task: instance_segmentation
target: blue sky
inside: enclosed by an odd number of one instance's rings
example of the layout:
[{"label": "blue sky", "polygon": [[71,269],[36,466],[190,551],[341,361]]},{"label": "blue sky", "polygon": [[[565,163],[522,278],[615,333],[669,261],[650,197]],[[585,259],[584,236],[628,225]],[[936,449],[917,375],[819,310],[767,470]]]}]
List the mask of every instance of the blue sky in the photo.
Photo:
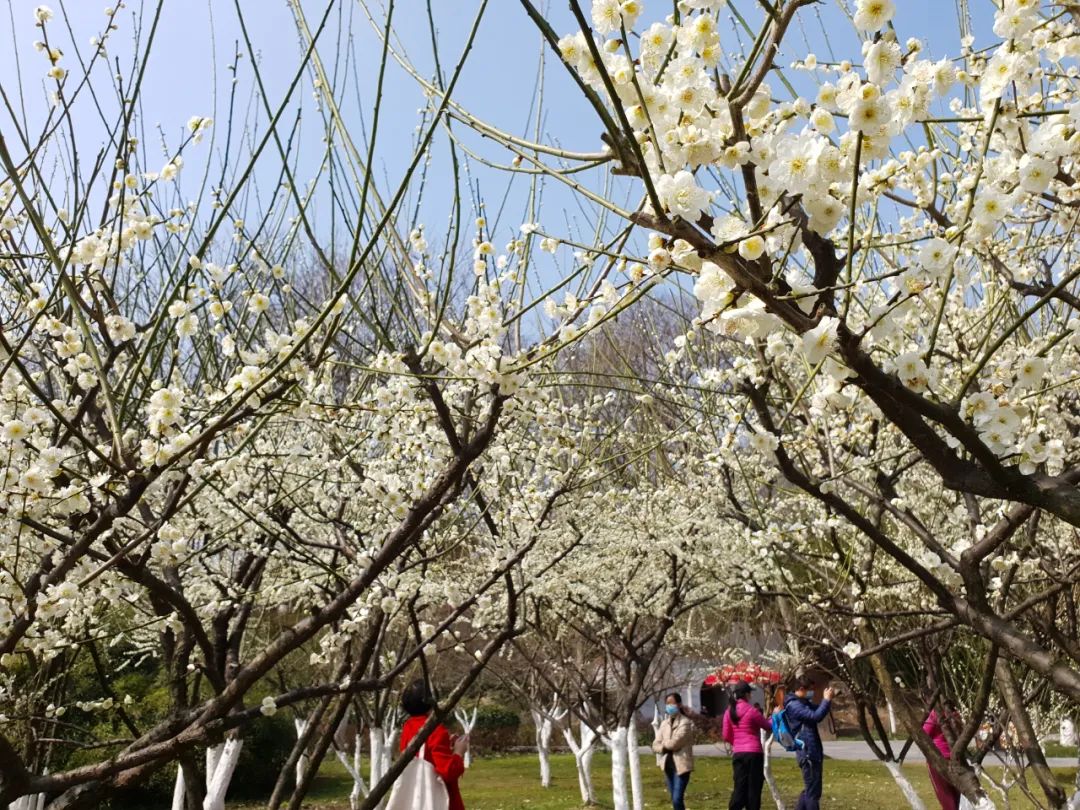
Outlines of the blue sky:
[{"label": "blue sky", "polygon": [[[140,113],[145,126],[160,127],[167,141],[178,142],[189,116],[212,115],[218,122],[212,154],[220,154],[228,105],[229,71],[241,32],[233,0],[164,0],[158,36],[147,71]],[[539,36],[516,0],[490,0],[480,33],[455,97],[478,116],[508,131],[531,136]],[[40,35],[33,25],[33,10],[41,0],[9,0],[10,20],[0,20],[0,83],[14,100],[21,84],[30,122],[40,122],[47,110],[43,77],[48,65],[31,45]],[[280,98],[300,63],[300,45],[286,0],[240,0],[273,104]],[[377,163],[387,179],[396,178],[412,154],[412,141],[423,99],[414,81],[393,64],[388,73]],[[545,138],[572,150],[597,150],[600,126],[549,51],[546,75]],[[349,95],[344,112],[359,124],[362,113],[370,114],[379,54],[378,42],[353,0],[339,0],[319,49],[329,66],[341,51],[340,42],[350,28],[357,44],[359,93]],[[858,56],[857,37],[834,0],[804,11],[788,39],[783,64],[812,50],[825,60],[830,53],[824,30],[838,56]],[[955,52],[958,28],[954,0],[898,0],[897,30],[901,38],[920,36],[932,58]],[[105,0],[68,0],[66,21],[59,16],[50,23],[50,38],[65,51],[65,63],[72,68],[71,40],[83,48],[104,22]],[[443,65],[454,64],[478,4],[478,0],[433,0]],[[395,30],[422,71],[430,73],[432,64],[425,0],[397,0]],[[449,196],[442,194],[451,175],[445,147],[438,147],[428,174],[429,199],[425,217],[430,233],[443,229]],[[136,17],[147,27],[155,3],[128,0],[110,53],[126,63]],[[84,154],[96,152],[104,138],[100,121],[88,102],[74,119]],[[587,221],[563,191],[549,187],[542,218],[562,227],[564,217]],[[504,195],[506,177],[473,164],[471,176],[487,200],[489,217]],[[508,209],[502,221],[508,235],[524,218],[525,183],[518,179],[508,195]],[[251,97],[252,71],[245,57],[238,72],[237,110],[243,115],[256,114]],[[319,131],[308,125],[302,147],[312,161],[300,160],[300,177],[316,172]],[[555,28],[562,33],[575,29],[563,0],[550,0]],[[985,32],[990,20],[991,0],[971,0],[978,30]],[[269,154],[260,166],[260,179],[276,179],[277,157]],[[312,24],[326,7],[326,0],[303,0]],[[507,159],[491,146],[466,135],[466,140],[494,159]],[[10,143],[14,140],[10,119],[0,114],[0,131]],[[750,16],[757,3],[742,0],[736,5]],[[733,50],[738,45],[729,30],[724,39]],[[646,18],[660,0],[646,0]],[[304,84],[305,99],[311,99],[311,84]]]}]

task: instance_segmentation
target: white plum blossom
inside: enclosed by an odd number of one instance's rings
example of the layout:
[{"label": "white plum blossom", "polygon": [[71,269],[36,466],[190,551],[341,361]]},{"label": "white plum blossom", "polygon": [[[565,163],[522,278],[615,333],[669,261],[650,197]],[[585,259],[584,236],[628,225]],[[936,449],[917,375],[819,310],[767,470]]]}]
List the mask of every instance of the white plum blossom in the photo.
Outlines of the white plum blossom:
[{"label": "white plum blossom", "polygon": [[763,431],[757,431],[750,434],[748,440],[750,447],[756,452],[764,456],[771,456],[779,447],[779,442],[777,438],[774,434]]},{"label": "white plum blossom", "polygon": [[883,29],[892,19],[896,12],[896,6],[894,0],[856,0],[856,7],[854,21],[857,28],[864,31],[877,31]]},{"label": "white plum blossom", "polygon": [[817,325],[802,335],[802,353],[809,364],[816,365],[823,362],[837,347],[839,319],[829,316],[821,319]]},{"label": "white plum blossom", "polygon": [[766,241],[759,235],[754,235],[740,241],[738,249],[740,256],[748,261],[755,261],[765,254],[766,248]]},{"label": "white plum blossom", "polygon": [[957,252],[946,240],[936,237],[923,245],[919,252],[917,259],[919,265],[934,275],[939,275],[951,266]]},{"label": "white plum blossom", "polygon": [[711,206],[711,195],[698,185],[694,177],[690,172],[683,170],[673,175],[662,175],[656,183],[656,190],[660,200],[669,212],[689,221],[696,222]]},{"label": "white plum blossom", "polygon": [[1047,371],[1047,362],[1045,358],[1038,356],[1029,356],[1018,363],[1016,373],[1016,386],[1023,390],[1030,390],[1039,387]]},{"label": "white plum blossom", "polygon": [[1025,154],[1019,162],[1020,182],[1020,187],[1032,194],[1039,194],[1047,190],[1056,173],[1056,166],[1052,161],[1029,154]]}]

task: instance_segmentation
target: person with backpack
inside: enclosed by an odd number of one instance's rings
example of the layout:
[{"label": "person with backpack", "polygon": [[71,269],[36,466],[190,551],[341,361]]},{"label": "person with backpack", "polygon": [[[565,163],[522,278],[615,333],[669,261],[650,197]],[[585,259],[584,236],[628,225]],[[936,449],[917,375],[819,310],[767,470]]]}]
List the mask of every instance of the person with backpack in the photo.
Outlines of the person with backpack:
[{"label": "person with backpack", "polygon": [[[936,709],[931,710],[922,727],[924,732],[930,737],[932,742],[946,759],[950,759],[952,755],[951,746],[945,734],[945,724],[950,723],[959,723],[959,717],[954,705],[946,701],[944,716],[940,716]],[[927,766],[933,789],[937,799],[943,810],[958,810],[960,802],[960,791],[950,783],[928,762]]]},{"label": "person with backpack", "polygon": [[831,687],[825,689],[822,702],[818,704],[811,702],[814,696],[812,680],[803,675],[796,680],[794,691],[785,698],[783,713],[796,744],[796,758],[803,776],[804,788],[794,810],[819,810],[819,804],[823,789],[823,765],[824,753],[818,726],[829,714],[834,691]]},{"label": "person with backpack", "polygon": [[[430,794],[439,792],[424,787],[424,798],[402,794],[400,806],[426,810],[430,807],[434,810],[465,810],[458,782],[465,770],[464,755],[468,748],[468,737],[451,735],[444,725],[439,722],[427,738],[422,749],[423,759],[432,766],[438,778],[445,786],[445,797],[440,795],[432,798]],[[424,680],[417,680],[404,689],[401,696],[401,708],[409,715],[403,726],[400,737],[400,751],[404,750],[424,725],[435,706],[435,701]],[[391,807],[398,795],[395,785],[395,795],[391,800]]]},{"label": "person with backpack", "polygon": [[732,746],[733,756],[732,762],[734,787],[728,806],[729,810],[760,810],[762,789],[764,784],[764,753],[759,732],[771,733],[772,727],[756,706],[750,703],[751,685],[746,682],[741,682],[732,687],[729,705],[723,716],[722,739]]},{"label": "person with backpack", "polygon": [[681,697],[677,692],[667,695],[665,702],[665,716],[657,728],[652,748],[657,756],[657,764],[664,772],[668,790],[671,797],[673,810],[685,810],[684,798],[694,765],[693,744],[693,725],[687,711],[683,707]]}]

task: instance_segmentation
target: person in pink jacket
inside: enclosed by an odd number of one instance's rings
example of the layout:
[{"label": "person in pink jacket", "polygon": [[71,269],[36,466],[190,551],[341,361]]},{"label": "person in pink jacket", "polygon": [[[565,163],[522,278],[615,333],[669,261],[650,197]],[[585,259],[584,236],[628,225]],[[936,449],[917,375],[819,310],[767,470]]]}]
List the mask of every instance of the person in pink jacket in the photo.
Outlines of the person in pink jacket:
[{"label": "person in pink jacket", "polygon": [[772,727],[757,707],[750,703],[751,685],[745,682],[741,682],[732,688],[730,704],[723,717],[722,738],[732,746],[733,762],[734,790],[728,805],[729,810],[760,810],[764,776],[764,756],[760,732],[771,733]]},{"label": "person in pink jacket", "polygon": [[[959,810],[960,792],[928,763],[928,768],[931,781],[935,794],[943,810]],[[931,710],[923,725],[923,730],[946,759],[951,759],[951,746],[944,732],[943,723],[936,710]],[[951,707],[947,707],[946,722],[957,719],[957,713]]]}]

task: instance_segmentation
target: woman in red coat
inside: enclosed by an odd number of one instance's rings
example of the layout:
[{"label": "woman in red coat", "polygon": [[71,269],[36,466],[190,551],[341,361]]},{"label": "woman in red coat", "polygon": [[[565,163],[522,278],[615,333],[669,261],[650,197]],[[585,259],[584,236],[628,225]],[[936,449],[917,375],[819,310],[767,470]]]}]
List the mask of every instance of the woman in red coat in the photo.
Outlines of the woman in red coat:
[{"label": "woman in red coat", "polygon": [[[465,769],[463,756],[468,747],[468,738],[451,735],[443,724],[439,723],[425,741],[425,759],[432,763],[437,773],[446,785],[449,797],[449,810],[465,810],[458,783]],[[418,680],[404,690],[401,699],[402,708],[409,716],[405,722],[400,737],[400,750],[404,750],[426,722],[435,703],[424,681]]]}]

